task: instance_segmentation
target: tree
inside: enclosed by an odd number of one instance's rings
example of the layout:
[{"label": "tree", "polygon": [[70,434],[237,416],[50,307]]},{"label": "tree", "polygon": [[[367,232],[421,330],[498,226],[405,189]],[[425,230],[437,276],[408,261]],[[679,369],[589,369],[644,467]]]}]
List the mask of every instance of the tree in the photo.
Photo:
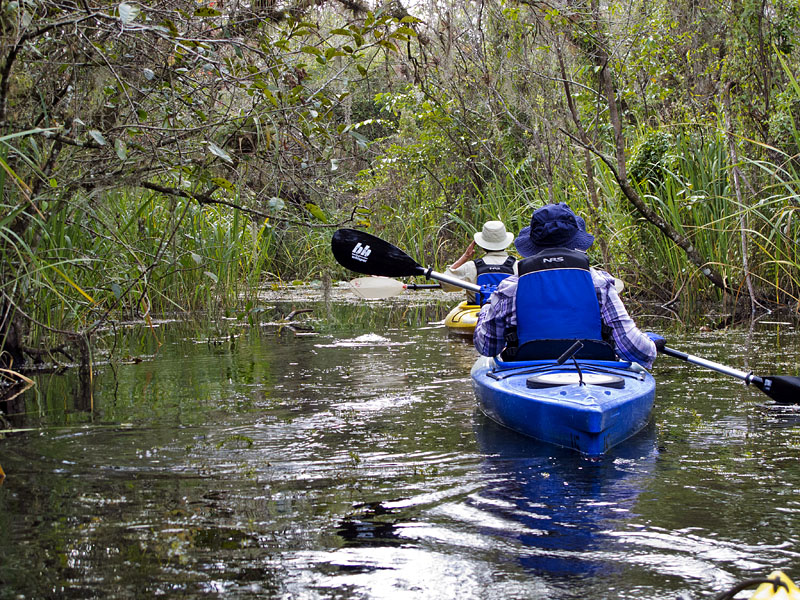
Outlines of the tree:
[{"label": "tree", "polygon": [[[349,118],[348,99],[356,82],[368,73],[362,62],[396,52],[415,35],[412,18],[399,19],[385,11],[369,12],[361,4],[328,2],[325,9],[303,0],[284,5],[257,3],[250,11],[212,1],[173,0],[142,5],[123,2],[22,2],[3,7],[0,82],[0,123],[3,133],[3,185],[8,216],[3,223],[3,298],[9,317],[0,335],[20,320],[51,334],[83,343],[121,306],[149,311],[148,282],[155,269],[180,268],[173,247],[182,223],[195,205],[228,207],[246,213],[254,220],[301,227],[328,226],[325,205],[353,204],[347,182],[353,173],[343,165],[360,159],[366,142]],[[120,214],[109,201],[118,192],[173,198],[171,208],[159,214],[160,238],[147,253],[137,248],[136,223],[144,218],[143,203],[136,214]],[[128,255],[135,272],[112,285],[96,273],[119,254]],[[39,292],[60,297],[69,307],[60,323],[48,322],[45,303],[36,304]],[[102,252],[90,247],[76,251],[62,234],[69,227],[79,228],[98,244],[108,242]]]}]

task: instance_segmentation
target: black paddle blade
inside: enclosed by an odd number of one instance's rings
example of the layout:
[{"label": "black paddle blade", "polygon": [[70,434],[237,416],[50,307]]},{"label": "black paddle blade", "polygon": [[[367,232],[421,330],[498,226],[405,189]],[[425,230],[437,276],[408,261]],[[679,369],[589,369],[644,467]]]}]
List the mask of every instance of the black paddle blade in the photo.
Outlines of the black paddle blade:
[{"label": "black paddle blade", "polygon": [[352,229],[339,229],[334,233],[331,243],[331,250],[337,262],[349,270],[368,275],[374,275],[390,277],[404,277],[424,274],[425,269],[404,252],[395,246],[370,234]]},{"label": "black paddle blade", "polygon": [[772,399],[781,404],[800,404],[800,377],[794,376],[767,376],[761,378],[761,381],[753,381],[755,385]]}]

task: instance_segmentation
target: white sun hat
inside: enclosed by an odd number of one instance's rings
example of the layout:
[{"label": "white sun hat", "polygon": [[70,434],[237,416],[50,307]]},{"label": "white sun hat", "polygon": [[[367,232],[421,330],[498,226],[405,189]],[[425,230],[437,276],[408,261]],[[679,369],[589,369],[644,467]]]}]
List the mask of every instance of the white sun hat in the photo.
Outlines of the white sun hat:
[{"label": "white sun hat", "polygon": [[474,233],[474,239],[477,245],[487,250],[503,250],[511,244],[515,236],[511,233],[507,232],[504,224],[499,221],[488,221],[483,226],[482,231]]}]

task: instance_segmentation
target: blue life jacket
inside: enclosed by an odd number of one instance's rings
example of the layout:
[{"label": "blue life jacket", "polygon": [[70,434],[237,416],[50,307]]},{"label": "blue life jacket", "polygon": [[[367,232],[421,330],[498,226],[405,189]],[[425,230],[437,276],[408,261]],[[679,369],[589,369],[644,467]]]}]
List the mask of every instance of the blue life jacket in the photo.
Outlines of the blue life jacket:
[{"label": "blue life jacket", "polygon": [[488,264],[481,258],[473,260],[476,266],[477,276],[477,285],[493,285],[497,286],[501,281],[514,273],[514,266],[516,259],[512,256],[508,256],[504,263],[498,264]]},{"label": "blue life jacket", "polygon": [[[477,274],[476,283],[479,285],[490,285],[497,286],[503,280],[514,273],[514,265],[517,259],[512,256],[508,256],[504,262],[500,264],[488,264],[481,258],[474,260]],[[469,302],[481,303],[479,298],[474,294],[468,294]]]},{"label": "blue life jacket", "polygon": [[583,252],[562,248],[551,248],[523,260],[518,265],[519,280],[516,295],[517,326],[515,343],[510,343],[505,355],[515,360],[529,360],[557,358],[577,340],[584,341],[584,347],[576,353],[576,357],[612,360],[616,358],[613,347],[603,340],[603,327],[599,304],[589,268],[588,256]]}]

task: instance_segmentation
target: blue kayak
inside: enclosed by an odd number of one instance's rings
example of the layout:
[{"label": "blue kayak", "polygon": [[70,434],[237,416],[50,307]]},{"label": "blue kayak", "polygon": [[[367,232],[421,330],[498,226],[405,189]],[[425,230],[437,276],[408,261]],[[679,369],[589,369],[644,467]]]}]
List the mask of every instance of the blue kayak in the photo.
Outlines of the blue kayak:
[{"label": "blue kayak", "polygon": [[479,357],[471,371],[473,386],[482,411],[491,419],[517,432],[554,445],[571,448],[589,456],[601,455],[614,446],[636,434],[648,423],[655,397],[655,380],[649,372],[637,364],[628,362],[578,359],[577,364],[571,360],[559,366],[554,360],[504,362],[497,358]]}]

